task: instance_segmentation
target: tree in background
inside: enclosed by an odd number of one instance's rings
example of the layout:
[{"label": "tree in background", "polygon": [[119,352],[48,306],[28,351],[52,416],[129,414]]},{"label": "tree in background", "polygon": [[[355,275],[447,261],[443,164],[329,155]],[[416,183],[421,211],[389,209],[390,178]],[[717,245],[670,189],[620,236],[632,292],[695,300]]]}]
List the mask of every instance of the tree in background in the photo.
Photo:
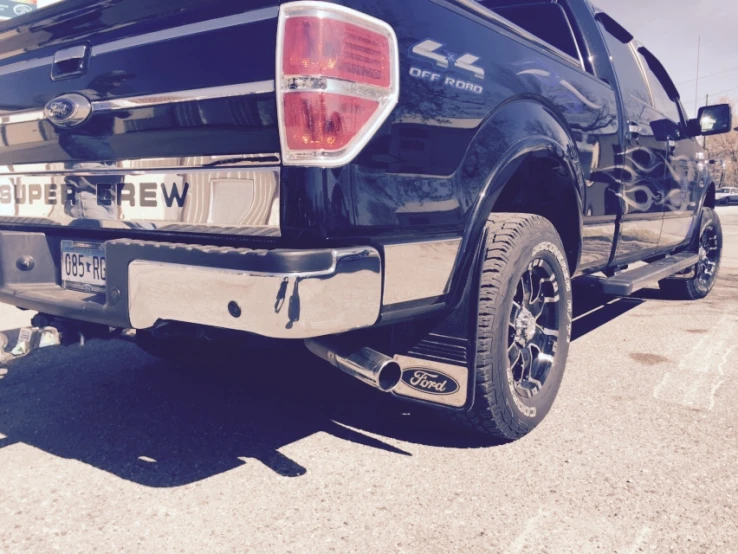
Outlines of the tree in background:
[{"label": "tree in background", "polygon": [[[724,160],[726,163],[725,175],[722,183],[727,186],[738,186],[738,131],[732,130],[730,133],[708,137],[706,143],[709,159]],[[726,103],[731,104],[733,115],[733,130],[738,126],[738,110],[734,102],[726,98],[722,98],[719,103]]]}]

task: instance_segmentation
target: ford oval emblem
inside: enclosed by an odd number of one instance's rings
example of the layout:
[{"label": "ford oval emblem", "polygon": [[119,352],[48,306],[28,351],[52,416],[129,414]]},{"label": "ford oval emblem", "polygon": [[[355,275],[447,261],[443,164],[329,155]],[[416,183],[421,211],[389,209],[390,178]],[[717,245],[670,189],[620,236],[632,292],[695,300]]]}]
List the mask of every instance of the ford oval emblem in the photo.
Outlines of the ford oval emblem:
[{"label": "ford oval emblem", "polygon": [[90,101],[85,97],[79,94],[66,94],[53,99],[46,104],[44,111],[46,118],[55,125],[61,127],[69,127],[81,124],[86,121],[92,111],[92,106]]},{"label": "ford oval emblem", "polygon": [[402,380],[406,385],[418,391],[434,395],[450,395],[456,393],[459,389],[459,383],[453,378],[439,371],[420,368],[408,368],[403,371]]}]

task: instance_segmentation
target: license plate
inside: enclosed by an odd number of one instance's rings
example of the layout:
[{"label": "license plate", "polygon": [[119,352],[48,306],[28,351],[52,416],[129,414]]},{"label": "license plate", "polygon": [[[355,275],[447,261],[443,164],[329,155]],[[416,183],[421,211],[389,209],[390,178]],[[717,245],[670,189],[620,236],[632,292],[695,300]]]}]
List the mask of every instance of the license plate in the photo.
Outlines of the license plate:
[{"label": "license plate", "polygon": [[106,285],[106,274],[105,247],[103,243],[92,243],[69,241],[61,241],[61,277],[64,288],[87,292],[104,292]]}]

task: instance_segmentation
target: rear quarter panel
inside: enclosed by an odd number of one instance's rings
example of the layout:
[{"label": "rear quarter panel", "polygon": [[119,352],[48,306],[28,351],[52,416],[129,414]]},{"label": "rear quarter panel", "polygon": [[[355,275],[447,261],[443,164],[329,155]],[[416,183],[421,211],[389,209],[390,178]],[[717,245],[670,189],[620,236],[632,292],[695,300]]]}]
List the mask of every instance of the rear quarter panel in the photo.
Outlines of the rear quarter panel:
[{"label": "rear quarter panel", "polygon": [[[458,3],[445,0],[407,0],[389,3],[379,0],[352,0],[344,4],[390,23],[397,33],[400,53],[401,88],[399,104],[381,130],[352,164],[335,170],[285,168],[285,181],[304,182],[306,186],[283,191],[288,205],[298,207],[283,215],[284,230],[304,233],[306,228],[321,229],[328,235],[387,233],[393,235],[432,231],[461,233],[468,225],[478,203],[497,192],[488,186],[501,161],[533,139],[548,143],[577,170],[584,218],[606,214],[606,205],[619,202],[607,170],[615,165],[614,154],[618,141],[618,118],[614,93],[607,84],[582,72],[574,60],[567,61],[467,10]],[[435,52],[447,60],[448,66],[412,49],[428,39],[442,45]],[[592,248],[609,252],[614,229],[614,216],[601,231],[603,244]],[[471,69],[453,65],[464,55],[476,57]]]}]

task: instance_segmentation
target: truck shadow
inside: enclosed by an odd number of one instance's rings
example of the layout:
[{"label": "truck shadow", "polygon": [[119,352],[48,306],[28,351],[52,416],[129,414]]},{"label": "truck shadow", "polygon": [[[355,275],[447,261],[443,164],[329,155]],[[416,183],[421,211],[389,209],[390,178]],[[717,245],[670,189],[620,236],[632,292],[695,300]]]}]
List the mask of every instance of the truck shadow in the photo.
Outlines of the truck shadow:
[{"label": "truck shadow", "polygon": [[279,452],[280,448],[321,431],[348,441],[402,455],[409,453],[355,429],[379,430],[392,425],[391,420],[403,417],[401,404],[353,380],[299,349],[256,352],[241,360],[222,360],[214,353],[212,367],[182,369],[148,356],[132,343],[120,340],[91,340],[83,347],[76,345],[41,349],[8,364],[8,372],[0,381],[0,448],[20,441],[63,458],[76,459],[136,483],[154,487],[182,486],[233,469],[249,458],[256,459],[280,475],[290,477],[302,476],[307,469]]},{"label": "truck shadow", "polygon": [[[641,298],[628,297],[620,298],[603,295],[593,290],[588,286],[573,281],[573,295],[574,301],[573,308],[572,341],[575,341],[590,333],[643,304],[645,300]],[[653,298],[659,298],[660,291],[655,291]]]},{"label": "truck shadow", "polygon": [[[0,379],[0,448],[22,442],[61,457],[78,460],[138,484],[153,487],[176,487],[201,480],[237,467],[249,459],[256,459],[283,477],[300,477],[308,470],[279,451],[284,446],[321,432],[344,440],[404,456],[411,454],[374,435],[425,445],[458,448],[488,447],[493,445],[465,435],[428,410],[375,391],[311,356],[299,343],[285,348],[249,351],[241,358],[223,359],[214,351],[212,363],[186,370],[152,358],[130,342],[122,340],[90,340],[85,346],[73,345],[38,350],[9,364],[7,373]],[[608,308],[607,299],[587,297],[587,320],[573,325],[575,335],[581,336],[635,306],[636,302]]]}]

